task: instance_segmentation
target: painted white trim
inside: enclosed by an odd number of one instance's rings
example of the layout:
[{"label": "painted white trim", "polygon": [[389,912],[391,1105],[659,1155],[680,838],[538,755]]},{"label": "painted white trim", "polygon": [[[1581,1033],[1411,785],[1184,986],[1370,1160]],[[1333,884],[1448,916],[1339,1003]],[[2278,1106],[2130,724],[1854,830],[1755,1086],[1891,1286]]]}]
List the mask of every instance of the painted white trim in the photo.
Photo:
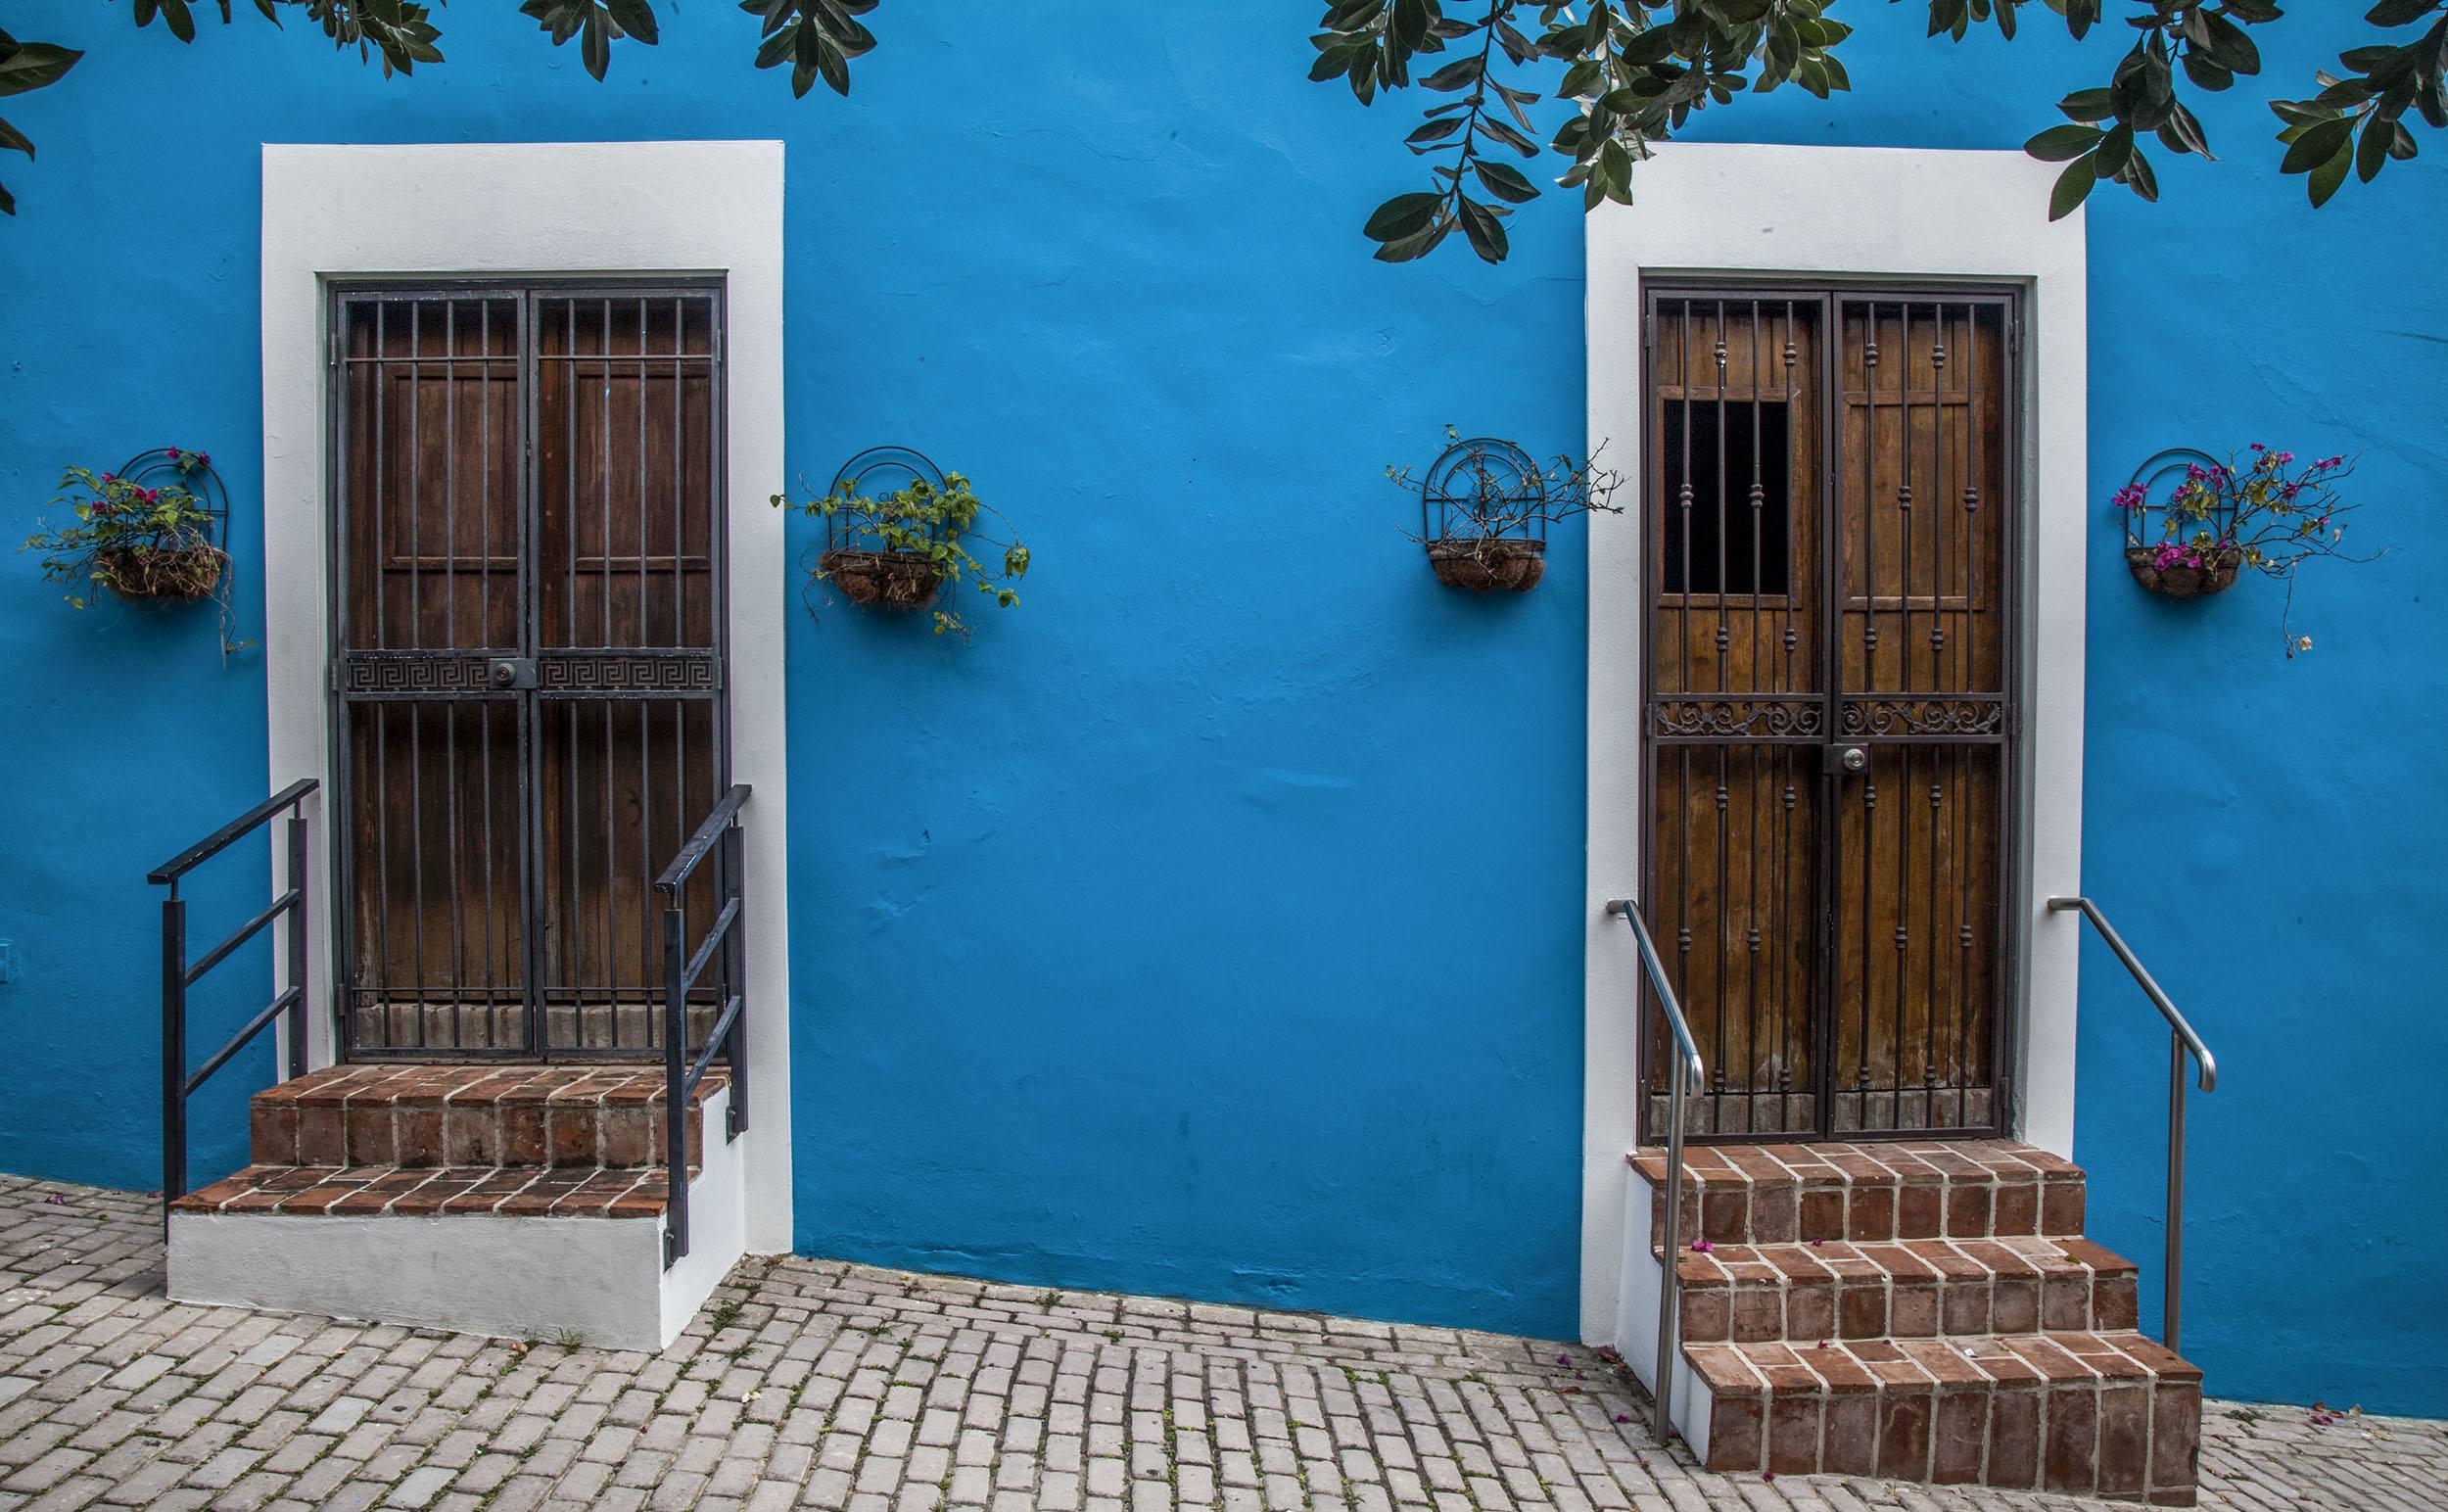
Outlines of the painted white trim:
[{"label": "painted white trim", "polygon": [[[267,690],[272,787],[311,775],[331,783],[326,689],[325,281],[333,277],[719,273],[726,280],[731,764],[734,780],[755,786],[747,816],[748,974],[757,1002],[747,1029],[756,1080],[755,1118],[745,1136],[748,1250],[780,1252],[791,1245],[785,743],[782,653],[789,595],[782,515],[768,500],[784,476],[782,336],[784,151],[780,141],[364,146],[265,144],[262,155],[262,327]],[[331,919],[328,877],[309,878],[313,920]],[[316,1025],[311,1063],[328,1064],[333,1053],[327,1021]],[[313,953],[318,977],[329,970],[328,949]],[[317,980],[314,1002],[329,1003],[329,981]]]},{"label": "painted white trim", "polygon": [[[1587,444],[1631,477],[1641,477],[1641,312],[1644,276],[1711,272],[2006,281],[2026,290],[2022,479],[2024,506],[2023,916],[2018,989],[2021,1138],[2063,1155],[2073,1147],[2076,931],[2040,927],[2047,895],[2079,887],[2087,517],[2087,273],[2083,213],[2051,224],[2045,215],[2053,168],[2017,153],[1671,143],[1637,170],[1635,207],[1605,206],[1587,218]],[[1607,899],[1637,893],[1645,796],[1640,790],[1641,518],[1591,515],[1588,650],[1588,834],[1581,1332],[1588,1342],[1614,1341],[1624,1277],[1624,1155],[1636,1142],[1637,1051],[1630,1010],[1639,967],[1625,926],[1602,913]]]}]

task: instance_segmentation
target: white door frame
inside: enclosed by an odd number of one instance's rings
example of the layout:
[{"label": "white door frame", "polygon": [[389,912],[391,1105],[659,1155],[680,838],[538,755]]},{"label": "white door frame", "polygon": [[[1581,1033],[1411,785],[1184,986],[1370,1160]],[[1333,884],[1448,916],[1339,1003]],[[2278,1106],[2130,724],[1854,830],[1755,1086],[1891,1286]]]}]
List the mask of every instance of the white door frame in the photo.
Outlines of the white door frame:
[{"label": "white door frame", "polygon": [[[2016,1019],[2018,1137],[2065,1156],[2072,1152],[2077,931],[2046,927],[2046,898],[2079,890],[2084,664],[2085,533],[2093,518],[2087,472],[2086,241],[2081,211],[2053,224],[2045,217],[2055,168],[2019,153],[1671,143],[1634,170],[1634,207],[1602,206],[1586,221],[1587,446],[1631,479],[1643,477],[1641,334],[1644,278],[1718,274],[2004,282],[2025,290],[2021,482],[2022,737],[2018,754],[2020,925],[2009,1001]],[[1590,515],[1584,1116],[1580,1329],[1585,1341],[1613,1343],[1624,1253],[1625,1157],[1637,1139],[1639,1045],[1633,1014],[1640,969],[1627,926],[1603,912],[1608,899],[1639,896],[1648,795],[1641,790],[1642,516]]]},{"label": "white door frame", "polygon": [[[755,1115],[744,1137],[749,1251],[786,1252],[791,1241],[785,743],[782,646],[790,597],[782,515],[768,499],[784,479],[782,349],[783,145],[777,141],[366,146],[265,144],[262,155],[262,312],[265,636],[271,785],[308,776],[333,782],[328,708],[327,282],[333,278],[718,274],[726,287],[726,473],[730,563],[729,695],[732,780],[755,787],[745,818],[750,1062],[755,1075]],[[331,976],[328,810],[318,802],[308,904],[323,943],[310,956],[309,1064],[332,1062]],[[285,860],[275,855],[276,887],[287,887]]]}]

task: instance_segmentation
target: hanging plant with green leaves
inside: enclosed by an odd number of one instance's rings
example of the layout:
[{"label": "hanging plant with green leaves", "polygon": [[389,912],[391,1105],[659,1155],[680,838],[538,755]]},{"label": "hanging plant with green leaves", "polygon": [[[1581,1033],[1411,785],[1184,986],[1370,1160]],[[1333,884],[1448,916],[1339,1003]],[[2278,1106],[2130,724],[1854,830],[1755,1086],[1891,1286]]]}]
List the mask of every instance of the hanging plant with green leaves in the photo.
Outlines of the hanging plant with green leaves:
[{"label": "hanging plant with green leaves", "polygon": [[220,608],[224,653],[243,648],[232,637],[228,555],[216,539],[226,508],[207,452],[170,447],[142,454],[113,473],[73,465],[65,470],[50,507],[67,509],[73,523],[43,523],[19,548],[40,552],[43,578],[67,586],[66,602],[87,609],[102,591],[130,601],[172,604],[212,600]]},{"label": "hanging plant with green leaves", "polygon": [[[945,591],[972,590],[1002,608],[1018,603],[1016,585],[1030,567],[1030,551],[1013,537],[995,543],[983,533],[984,521],[998,522],[1009,534],[1009,520],[977,498],[967,478],[960,473],[938,474],[919,457],[914,467],[895,457],[861,468],[856,459],[827,493],[793,503],[784,494],[772,496],[776,507],[791,507],[825,526],[825,538],[812,581],[833,588],[853,604],[893,609],[930,609],[934,633],[968,636],[971,628],[957,609],[937,606]],[[860,482],[874,466],[891,466],[911,473],[906,485],[871,496],[860,491]]]}]

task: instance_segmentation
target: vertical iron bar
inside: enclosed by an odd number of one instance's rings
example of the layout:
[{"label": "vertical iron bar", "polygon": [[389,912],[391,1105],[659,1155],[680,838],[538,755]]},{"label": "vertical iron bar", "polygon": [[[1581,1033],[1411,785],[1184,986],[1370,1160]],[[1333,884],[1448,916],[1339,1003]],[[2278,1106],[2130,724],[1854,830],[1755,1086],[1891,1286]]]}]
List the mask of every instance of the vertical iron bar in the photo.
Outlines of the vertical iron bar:
[{"label": "vertical iron bar", "polygon": [[2163,1315],[2164,1344],[2171,1353],[2181,1353],[2182,1231],[2184,1187],[2187,1049],[2182,1036],[2171,1029],[2171,1041],[2166,1224],[2166,1259]]},{"label": "vertical iron bar", "polygon": [[162,967],[163,970],[163,1190],[165,1231],[169,1208],[186,1191],[185,1065],[186,1062],[186,969],[185,907],[173,882],[163,906]]},{"label": "vertical iron bar", "polygon": [[[325,706],[332,785],[324,804],[334,919],[331,931],[332,1004],[336,1059],[351,1059],[354,1054],[355,938],[356,833],[352,819],[356,738],[349,703],[328,692]],[[356,565],[350,545],[356,506],[349,465],[354,441],[352,425],[359,364],[335,360],[330,378],[330,443],[326,465],[336,527],[329,534],[327,564],[330,610],[326,652],[336,664],[341,652],[355,645],[352,577]],[[353,302],[336,295],[330,309],[332,354],[347,357],[354,344]],[[330,818],[335,812],[342,817],[336,827]]]},{"label": "vertical iron bar", "polygon": [[[613,700],[603,699],[603,743],[600,753],[602,802],[603,889],[602,893],[604,994],[610,1047],[618,1049],[621,988],[617,938],[619,914],[617,894],[618,858],[615,824],[614,731]],[[599,645],[609,648],[613,643],[613,569],[612,513],[613,468],[611,401],[613,384],[610,344],[614,309],[608,296],[601,301],[598,332],[599,385],[598,405],[599,585],[601,623]]]},{"label": "vertical iron bar", "polygon": [[[1899,628],[1899,674],[1893,688],[1900,694],[1910,692],[1913,681],[1913,651],[1911,615],[1913,536],[1911,433],[1911,337],[1909,301],[1899,301],[1899,342],[1900,492]],[[1899,875],[1893,903],[1896,955],[1894,1047],[1890,1076],[1892,1099],[1889,1126],[1902,1127],[1903,1059],[1907,1029],[1908,910],[1910,897],[1909,827],[1911,820],[1912,747],[1900,746],[1899,802],[1896,825]]]},{"label": "vertical iron bar", "polygon": [[[447,866],[449,889],[449,945],[452,968],[449,1014],[451,1049],[466,1049],[465,1019],[467,981],[461,855],[464,845],[459,797],[462,776],[456,744],[456,712],[461,700],[454,698],[445,702],[445,753]],[[443,588],[445,614],[443,644],[456,651],[461,643],[456,635],[455,531],[456,466],[455,409],[460,368],[455,327],[458,300],[446,300],[444,379],[445,383]]]},{"label": "vertical iron bar", "polygon": [[689,1252],[689,1220],[687,1195],[686,1129],[689,1099],[683,1073],[686,951],[683,913],[677,894],[664,912],[664,1056],[666,1075],[666,1106],[667,1227],[665,1249],[666,1268]]},{"label": "vertical iron bar", "polygon": [[[518,432],[513,551],[517,643],[523,656],[537,656],[543,638],[542,495],[541,349],[542,344],[543,302],[531,291],[521,291],[516,304],[515,354],[518,389],[513,396]],[[543,847],[542,707],[533,691],[513,692],[509,706],[517,754],[516,816],[519,827],[520,1029],[529,1055],[545,1057],[547,1015],[543,998],[548,941],[544,925],[547,907]]]},{"label": "vertical iron bar", "polygon": [[[1757,1132],[1762,1095],[1759,1046],[1762,1012],[1763,942],[1773,937],[1760,928],[1763,890],[1759,874],[1763,749],[1757,744],[1746,750],[1748,773],[1747,899],[1751,923],[1747,933],[1746,1132]],[[1751,352],[1750,378],[1752,436],[1750,504],[1752,543],[1749,640],[1751,658],[1746,685],[1755,697],[1763,694],[1761,633],[1765,617],[1762,604],[1764,582],[1763,382],[1760,302],[1755,298],[1750,303],[1748,329]]]},{"label": "vertical iron bar", "polygon": [[[638,701],[638,768],[640,777],[638,825],[640,896],[639,979],[642,998],[649,1003],[649,1011],[640,1016],[651,1043],[652,913],[656,863],[653,817],[651,700]],[[636,353],[636,449],[635,458],[636,510],[637,604],[634,641],[640,646],[656,643],[650,633],[650,596],[648,579],[649,539],[646,467],[649,380],[647,362],[648,304],[642,294],[637,301]],[[670,644],[681,643],[676,633]],[[614,1013],[617,1036],[618,1009]],[[672,570],[678,575],[677,557]]]},{"label": "vertical iron bar", "polygon": [[[1861,689],[1866,692],[1876,686],[1875,656],[1878,638],[1874,547],[1876,506],[1875,449],[1878,427],[1875,380],[1878,363],[1878,307],[1874,301],[1864,305],[1863,482],[1861,500],[1863,519],[1862,594],[1864,616]],[[1860,1030],[1855,1084],[1856,1129],[1866,1127],[1868,1107],[1872,939],[1872,900],[1876,894],[1874,869],[1876,842],[1876,762],[1866,767],[1861,789],[1861,888],[1855,905],[1860,911]]]},{"label": "vertical iron bar", "polygon": [[[369,589],[373,598],[371,647],[391,648],[386,629],[390,544],[385,516],[387,432],[386,402],[390,362],[387,335],[388,299],[374,302],[375,327],[372,383],[374,395],[373,524],[369,551]],[[384,1048],[397,1048],[395,1006],[392,1001],[394,961],[389,952],[391,917],[391,874],[388,863],[388,835],[390,817],[388,771],[388,701],[374,701],[375,799],[369,806],[374,814],[377,890],[376,1000]]]},{"label": "vertical iron bar", "polygon": [[[501,955],[495,951],[494,857],[493,840],[495,813],[493,791],[494,705],[479,702],[480,851],[483,879],[484,1042],[488,1048],[497,1047]],[[480,360],[477,364],[479,424],[479,487],[478,640],[488,647],[503,644],[505,638],[495,637],[492,611],[491,578],[493,546],[491,483],[494,469],[490,419],[491,380],[494,358],[491,337],[492,299],[478,301]]]},{"label": "vertical iron bar", "polygon": [[296,894],[285,921],[288,980],[297,995],[287,1015],[288,1051],[286,1075],[293,1079],[306,1074],[308,1065],[309,987],[308,926],[307,826],[301,809],[293,808],[287,823],[287,877],[289,889]]},{"label": "vertical iron bar", "polygon": [[[1716,362],[1717,391],[1713,428],[1716,450],[1715,483],[1716,552],[1715,681],[1719,693],[1731,692],[1728,587],[1728,538],[1730,534],[1726,457],[1728,354],[1724,300],[1716,301],[1713,353]],[[1721,1126],[1728,1084],[1725,1067],[1732,1003],[1728,990],[1731,919],[1729,866],[1730,746],[1718,746],[1719,778],[1716,794],[1717,824],[1716,870],[1718,947],[1714,1011],[1713,1130]]]},{"label": "vertical iron bar", "polygon": [[[1692,439],[1693,381],[1690,332],[1691,299],[1678,302],[1677,373],[1681,397],[1679,406],[1682,433],[1681,471],[1678,498],[1681,526],[1678,599],[1678,637],[1675,654],[1678,690],[1688,690],[1693,681],[1689,619],[1694,589],[1691,566],[1693,542]],[[1691,886],[1690,817],[1692,750],[1688,745],[1678,748],[1677,818],[1678,839],[1677,882],[1677,933],[1674,981],[1676,992],[1688,993],[1691,944],[1690,916]],[[1681,1127],[1679,1109],[1670,1100],[1670,1113],[1674,1118],[1672,1136],[1679,1138]]]},{"label": "vertical iron bar", "polygon": [[[409,497],[407,503],[408,543],[406,572],[409,594],[409,644],[420,649],[426,646],[421,604],[421,522],[425,502],[422,491],[421,381],[422,377],[421,329],[422,302],[412,299],[407,303],[411,318],[408,388]],[[409,744],[411,806],[409,835],[411,912],[410,921],[413,960],[411,990],[417,1049],[428,1048],[427,1016],[427,967],[424,932],[426,895],[422,885],[426,832],[421,814],[422,701],[407,703],[410,724]]]}]

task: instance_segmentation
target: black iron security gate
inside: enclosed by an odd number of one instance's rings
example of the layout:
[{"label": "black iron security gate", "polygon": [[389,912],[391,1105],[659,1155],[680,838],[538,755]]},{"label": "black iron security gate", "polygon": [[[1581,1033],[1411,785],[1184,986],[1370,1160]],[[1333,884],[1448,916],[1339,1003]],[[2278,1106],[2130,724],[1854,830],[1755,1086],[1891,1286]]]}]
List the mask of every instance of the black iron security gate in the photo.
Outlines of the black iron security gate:
[{"label": "black iron security gate", "polygon": [[[654,1004],[663,969],[655,876],[728,786],[721,290],[689,282],[652,286],[466,284],[337,289],[331,307],[332,678],[343,1047],[353,1059],[646,1057],[663,1043]],[[705,983],[706,1017],[725,988]]]},{"label": "black iron security gate", "polygon": [[[1710,1077],[1686,1105],[1691,1137],[1741,1140],[1992,1133],[2006,1126],[2016,635],[2016,297],[1967,288],[1652,287],[1646,312],[1646,786],[1651,798],[1646,907]],[[1666,1092],[1663,1034],[1650,1035],[1644,1137],[1660,1133]]]}]

